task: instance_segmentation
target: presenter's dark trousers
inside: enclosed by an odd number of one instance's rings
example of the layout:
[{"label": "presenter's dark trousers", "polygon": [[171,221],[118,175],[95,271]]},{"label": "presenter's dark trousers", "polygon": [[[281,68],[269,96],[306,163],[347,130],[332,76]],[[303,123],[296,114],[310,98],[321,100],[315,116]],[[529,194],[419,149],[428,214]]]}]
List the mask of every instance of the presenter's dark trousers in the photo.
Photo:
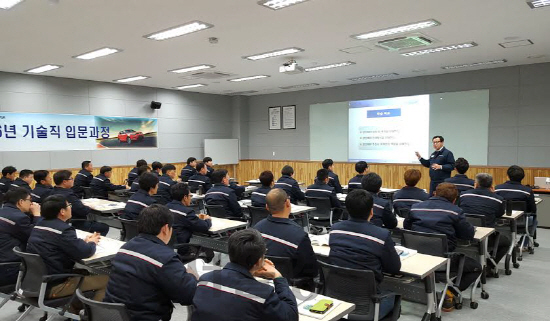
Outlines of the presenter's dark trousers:
[{"label": "presenter's dark trousers", "polygon": [[435,181],[431,180],[430,185],[430,193],[429,191],[430,197],[433,196],[435,191],[436,191],[437,186],[441,183],[443,183],[443,181]]}]

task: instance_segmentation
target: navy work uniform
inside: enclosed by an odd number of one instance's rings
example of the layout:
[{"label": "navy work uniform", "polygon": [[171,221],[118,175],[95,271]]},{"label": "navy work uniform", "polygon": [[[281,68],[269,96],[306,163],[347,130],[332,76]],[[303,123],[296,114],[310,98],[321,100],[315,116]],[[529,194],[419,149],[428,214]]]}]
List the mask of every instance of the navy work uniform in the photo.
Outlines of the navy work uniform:
[{"label": "navy work uniform", "polygon": [[422,189],[415,187],[409,186],[405,186],[394,194],[393,201],[393,205],[395,213],[399,214],[401,209],[410,210],[413,204],[419,203],[428,199],[429,195]]},{"label": "navy work uniform", "polygon": [[308,234],[304,231],[302,227],[292,220],[285,218],[279,218],[270,216],[256,224],[253,228],[260,232],[266,244],[268,256],[287,257],[293,259],[294,277],[315,277],[318,271],[317,266],[317,260],[310,241]]},{"label": "navy work uniform", "polygon": [[32,201],[38,203],[40,203],[52,193],[53,189],[53,187],[48,185],[44,185],[39,183],[37,183],[31,193]]},{"label": "navy work uniform", "polygon": [[12,182],[12,180],[11,180],[6,177],[2,177],[1,179],[0,177],[0,192],[1,194],[5,194],[9,189]]},{"label": "navy work uniform", "polygon": [[148,192],[140,188],[136,193],[133,194],[127,202],[122,217],[129,220],[137,220],[140,213],[144,208],[148,207],[157,201],[151,196],[150,196]]},{"label": "navy work uniform", "polygon": [[197,173],[196,169],[193,167],[189,165],[187,165],[181,170],[180,177],[183,182],[187,182],[189,178]]},{"label": "navy work uniform", "polygon": [[188,180],[189,189],[193,192],[199,191],[198,190],[200,185],[201,186],[202,186],[203,193],[206,193],[212,186],[212,185],[209,178],[208,177],[197,172],[197,173],[190,177]]},{"label": "navy work uniform", "polygon": [[474,180],[470,179],[464,174],[458,174],[454,176],[455,177],[445,179],[444,182],[454,184],[458,191],[460,196],[462,192],[473,189],[475,188],[475,184]]},{"label": "navy work uniform", "polygon": [[245,191],[245,187],[243,186],[241,186],[234,182],[230,182],[229,184],[229,188],[233,189],[238,199],[242,199],[243,195]]},{"label": "navy work uniform", "polygon": [[111,183],[109,178],[107,178],[103,173],[93,177],[91,184],[90,182],[90,187],[92,191],[92,196],[108,199],[108,192],[117,190],[126,189],[126,186],[122,185],[115,185]]},{"label": "navy work uniform", "polygon": [[305,200],[305,195],[301,190],[297,181],[289,175],[284,175],[274,184],[274,188],[279,188],[284,190],[290,198],[290,201],[295,204],[297,204],[297,201]]},{"label": "navy work uniform", "polygon": [[132,186],[133,181],[138,178],[138,168],[136,167],[134,167],[128,174],[127,180],[128,186]]},{"label": "navy work uniform", "polygon": [[[429,168],[429,174],[431,179],[430,186],[430,190],[429,194],[433,195],[436,189],[437,185],[443,182],[446,178],[450,178],[451,173],[454,169],[455,165],[455,160],[452,152],[443,147],[441,149],[433,152],[428,160],[421,158],[420,163],[425,167]],[[442,170],[435,170],[431,168],[432,164],[442,165]]]},{"label": "navy work uniform", "polygon": [[207,168],[207,172],[206,176],[210,178],[213,172],[214,172],[214,168],[207,165],[206,168]]},{"label": "navy work uniform", "polygon": [[122,246],[112,261],[112,268],[104,302],[123,303],[126,307],[131,319],[149,321],[170,320],[174,306],[172,302],[188,305],[192,303],[196,288],[197,281],[195,277],[188,273],[175,252],[155,235],[140,234]]},{"label": "navy work uniform", "polygon": [[251,198],[252,206],[257,207],[265,208],[266,206],[266,198],[267,194],[272,190],[271,186],[262,186],[255,190],[251,193]]},{"label": "navy work uniform", "polygon": [[139,184],[139,177],[138,177],[131,183],[130,188],[130,190],[129,191],[133,193],[137,192],[140,189]]},{"label": "navy work uniform", "polygon": [[216,183],[205,195],[204,201],[208,205],[221,205],[223,206],[228,217],[242,217],[243,215],[241,207],[237,200],[237,197],[235,193],[231,188],[227,186],[222,183]]},{"label": "navy work uniform", "polygon": [[159,176],[159,183],[157,193],[157,195],[160,195],[164,201],[164,203],[168,203],[172,200],[171,193],[171,187],[177,183],[177,182],[167,175],[161,175],[163,176]]},{"label": "navy work uniform", "polygon": [[376,226],[383,227],[389,229],[393,229],[397,227],[397,219],[395,215],[392,211],[392,208],[389,201],[380,197],[375,193],[367,192],[372,195],[374,204],[373,205],[373,216],[370,222]]},{"label": "navy work uniform", "polygon": [[357,175],[348,181],[348,193],[352,191],[354,189],[362,189],[362,185],[361,182],[364,175]]},{"label": "navy work uniform", "polygon": [[28,192],[32,192],[32,189],[29,184],[20,178],[16,178],[10,185],[9,190],[12,190],[18,188],[23,188],[27,190]]},{"label": "navy work uniform", "polygon": [[536,230],[538,223],[536,214],[537,210],[534,194],[531,188],[523,185],[520,182],[508,181],[503,184],[497,185],[495,188],[495,192],[506,200],[517,201],[526,201],[526,212],[533,214],[529,219],[529,235],[536,237]]},{"label": "navy work uniform", "polygon": [[307,187],[305,194],[306,197],[324,198],[328,198],[331,204],[331,208],[333,208],[333,221],[336,221],[340,219],[342,215],[342,206],[336,195],[334,188],[323,182],[319,182],[318,180],[315,180],[315,183]]},{"label": "navy work uniform", "polygon": [[248,321],[276,321],[280,320],[295,321],[299,320],[296,298],[290,289],[286,279],[282,277],[273,280],[273,286],[257,281],[246,268],[234,263],[228,263],[222,270],[210,272],[202,276],[199,280],[193,303],[195,308],[191,321],[231,320]]},{"label": "navy work uniform", "polygon": [[176,235],[177,243],[189,243],[192,233],[195,232],[206,233],[212,225],[211,219],[205,220],[200,219],[192,208],[187,207],[180,201],[174,200],[165,205],[168,207],[174,218],[173,230]]},{"label": "navy work uniform", "polygon": [[332,187],[334,187],[335,192],[338,193],[343,193],[343,190],[341,185],[339,179],[338,175],[333,172],[334,171],[329,171],[329,180],[328,185]]},{"label": "navy work uniform", "polygon": [[84,196],[84,187],[90,187],[91,182],[93,178],[93,174],[88,171],[84,169],[82,169],[75,175],[74,180],[74,184],[72,188],[75,192],[75,193],[79,198],[83,198]]}]

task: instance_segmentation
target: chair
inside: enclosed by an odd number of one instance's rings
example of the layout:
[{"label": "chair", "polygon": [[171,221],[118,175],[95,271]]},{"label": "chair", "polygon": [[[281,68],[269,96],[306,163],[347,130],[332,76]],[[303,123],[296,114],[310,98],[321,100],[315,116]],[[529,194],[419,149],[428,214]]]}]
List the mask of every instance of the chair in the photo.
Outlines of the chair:
[{"label": "chair", "polygon": [[258,222],[270,216],[270,213],[266,208],[262,207],[257,207],[251,206],[249,205],[248,207],[250,215],[250,219],[249,224],[250,227],[254,227]]},{"label": "chair", "polygon": [[[341,267],[330,264],[322,261],[318,261],[320,266],[322,287],[321,294],[340,300],[356,304],[356,309],[348,315],[348,320],[365,320],[384,321],[397,320],[400,315],[401,296],[394,293],[377,294],[377,285],[373,271],[369,270],[360,270]],[[381,300],[395,294],[395,302],[393,310],[389,315],[382,319],[379,319],[379,308]]]},{"label": "chair", "polygon": [[288,257],[282,257],[266,255],[266,258],[272,261],[276,267],[283,277],[285,277],[290,285],[300,288],[302,287],[306,287],[309,285],[313,285],[313,277],[296,277],[294,274],[294,266],[292,258]]},{"label": "chair", "polygon": [[[16,284],[10,284],[6,285],[0,286],[0,299],[2,300],[0,303],[0,309],[9,301],[10,301],[15,290],[16,286]],[[19,262],[9,262],[5,263],[0,263],[0,267],[9,267],[11,266],[15,268],[16,267],[20,266],[22,264]]]},{"label": "chair", "polygon": [[[93,192],[91,188],[89,187],[81,187],[83,192],[83,198],[86,199],[96,197]],[[103,198],[105,197],[100,197]]]},{"label": "chair", "polygon": [[319,228],[328,227],[332,226],[333,222],[333,210],[331,206],[331,203],[329,198],[310,197],[306,197],[306,202],[308,206],[317,208],[316,210],[309,212],[309,224]]},{"label": "chair", "polygon": [[163,196],[159,195],[155,195],[157,194],[151,196],[155,199],[155,201],[157,204],[166,205],[167,203],[166,199]]},{"label": "chair", "polygon": [[223,205],[211,205],[205,204],[205,207],[209,216],[219,218],[227,218],[227,215],[225,209]]},{"label": "chair", "polygon": [[121,236],[121,240],[126,242],[128,241],[139,234],[138,230],[137,221],[133,220],[124,219],[124,218],[119,217],[117,218],[121,223],[122,227]]},{"label": "chair", "polygon": [[130,318],[127,312],[125,305],[121,303],[113,303],[99,302],[88,298],[84,296],[80,289],[76,289],[76,294],[77,298],[83,303],[86,317],[86,321],[130,321]]},{"label": "chair", "polygon": [[398,212],[397,214],[401,217],[407,219],[409,216],[410,212],[410,208],[399,208],[397,212]]},{"label": "chair", "polygon": [[530,235],[528,225],[529,217],[531,217],[531,213],[526,212],[527,207],[527,203],[524,201],[520,201],[506,200],[506,214],[510,213],[514,210],[523,211],[524,213],[523,217],[518,220],[517,225],[517,234],[519,235],[519,239],[518,243],[519,253],[517,257],[517,261],[522,261],[523,257],[523,245],[527,239],[527,245],[529,253],[534,254],[534,240],[532,235]]}]

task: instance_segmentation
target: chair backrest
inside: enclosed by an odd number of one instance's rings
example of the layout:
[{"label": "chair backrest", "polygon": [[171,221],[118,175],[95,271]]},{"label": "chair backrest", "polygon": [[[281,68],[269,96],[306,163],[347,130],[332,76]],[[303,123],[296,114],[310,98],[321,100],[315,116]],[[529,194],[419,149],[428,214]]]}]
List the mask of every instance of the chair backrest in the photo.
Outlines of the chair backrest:
[{"label": "chair backrest", "polygon": [[399,208],[397,214],[401,217],[406,219],[408,218],[410,213],[410,209],[408,208]]},{"label": "chair backrest", "polygon": [[205,204],[205,207],[207,210],[208,215],[213,217],[220,218],[226,218],[227,216],[225,209],[223,205],[211,205]]},{"label": "chair backrest", "polygon": [[83,198],[86,199],[94,197],[94,194],[91,188],[89,187],[81,187],[83,191]]},{"label": "chair backrest", "polygon": [[527,208],[527,203],[524,201],[518,201],[510,200],[506,200],[506,213],[504,214],[511,215],[513,210],[523,211],[525,212]]},{"label": "chair backrest", "polygon": [[316,210],[309,212],[309,219],[320,220],[329,220],[330,218],[332,208],[331,207],[331,203],[329,198],[310,197],[306,197],[306,201],[308,206],[317,208]]},{"label": "chair backrest", "polygon": [[465,213],[466,219],[471,225],[481,227],[485,227],[486,225],[486,219],[485,215],[477,214],[471,214]]},{"label": "chair backrest", "polygon": [[21,251],[19,247],[14,247],[13,252],[22,259],[22,270],[23,272],[18,291],[22,291],[22,295],[28,298],[35,297],[39,296],[43,276],[48,275],[47,268],[42,259],[38,254],[34,254],[28,253]]},{"label": "chair backrest", "polygon": [[76,294],[79,300],[83,303],[86,313],[87,317],[87,321],[130,321],[130,318],[127,312],[125,305],[121,303],[112,303],[100,302],[89,299],[84,296],[80,289],[76,289]]},{"label": "chair backrest", "polygon": [[249,225],[250,227],[254,227],[257,223],[266,218],[270,216],[270,212],[265,208],[261,207],[257,207],[251,206],[249,204],[248,208],[250,213],[250,220]]},{"label": "chair backrest", "polygon": [[134,220],[130,220],[118,217],[117,219],[121,222],[123,230],[124,230],[124,240],[122,240],[126,242],[128,241],[139,234],[138,230],[137,221]]},{"label": "chair backrest", "polygon": [[291,279],[294,278],[294,273],[293,260],[289,257],[284,257],[272,256],[266,255],[266,258],[272,261],[277,269],[281,274],[284,277],[290,282]]},{"label": "chair backrest", "polygon": [[167,203],[166,199],[163,196],[159,195],[153,195],[152,197],[154,198],[157,204],[166,205]]},{"label": "chair backrest", "polygon": [[321,294],[343,301],[354,303],[356,307],[354,311],[350,313],[350,318],[358,319],[357,316],[361,316],[361,319],[370,320],[374,319],[374,304],[371,297],[377,293],[377,285],[373,271],[369,270],[360,270],[341,267],[329,264],[322,261],[318,261],[321,269],[321,276],[323,283],[323,288]]},{"label": "chair backrest", "polygon": [[446,253],[448,252],[448,247],[447,238],[445,234],[428,233],[415,231],[406,230],[402,230],[402,246],[416,250],[420,253],[430,255],[442,257],[446,257]]}]

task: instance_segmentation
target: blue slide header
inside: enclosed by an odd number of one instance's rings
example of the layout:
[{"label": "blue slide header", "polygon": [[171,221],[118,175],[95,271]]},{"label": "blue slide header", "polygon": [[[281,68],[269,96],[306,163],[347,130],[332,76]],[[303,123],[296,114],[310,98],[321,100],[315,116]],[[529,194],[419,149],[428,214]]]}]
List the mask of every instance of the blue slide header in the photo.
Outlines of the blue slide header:
[{"label": "blue slide header", "polygon": [[400,107],[395,109],[391,109],[373,110],[368,110],[367,113],[367,118],[374,118],[393,117],[397,117],[401,116],[401,111]]}]

